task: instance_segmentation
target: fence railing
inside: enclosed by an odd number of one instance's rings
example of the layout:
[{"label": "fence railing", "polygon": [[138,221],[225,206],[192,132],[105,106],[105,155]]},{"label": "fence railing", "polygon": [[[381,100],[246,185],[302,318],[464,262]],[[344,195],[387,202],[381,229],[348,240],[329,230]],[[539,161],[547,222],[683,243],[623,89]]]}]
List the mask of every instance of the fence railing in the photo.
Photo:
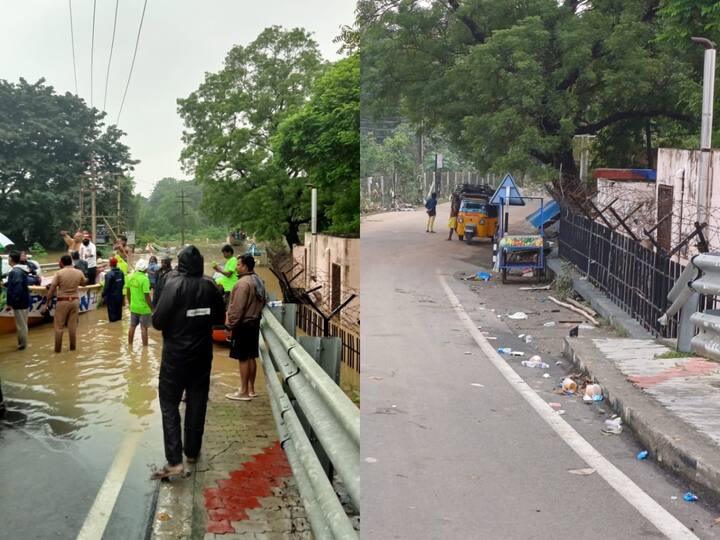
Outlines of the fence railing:
[{"label": "fence railing", "polygon": [[648,249],[632,239],[597,222],[564,209],[560,222],[559,243],[559,255],[576,266],[592,284],[598,286],[618,305],[654,335],[675,338],[677,334],[677,319],[670,320],[665,328],[659,325],[658,318],[664,313],[667,306],[667,296],[684,267],[670,258],[665,252]]},{"label": "fence railing", "polygon": [[[427,171],[415,178],[406,178],[391,174],[361,178],[361,197],[363,209],[391,209],[394,204],[422,204],[435,179],[438,198],[448,197],[457,186],[466,183],[476,185],[485,184],[494,185],[500,177],[491,174],[483,175],[474,171],[445,171],[437,173]],[[394,195],[397,199],[393,200]]]},{"label": "fence railing", "polygon": [[330,481],[291,401],[295,401],[343,483],[353,505],[359,511],[360,504],[359,454],[360,434],[359,410],[302,346],[288,333],[269,308],[265,308],[261,322],[260,353],[273,412],[281,442],[296,479],[315,538],[357,540],[357,535]]},{"label": "fence railing", "polygon": [[[330,320],[330,336],[340,338],[342,346],[341,349],[341,362],[358,373],[360,372],[360,338],[357,332],[351,330]],[[321,316],[309,306],[305,304],[298,304],[297,317],[297,325],[302,331],[311,336],[319,337],[323,336],[323,320]]]}]

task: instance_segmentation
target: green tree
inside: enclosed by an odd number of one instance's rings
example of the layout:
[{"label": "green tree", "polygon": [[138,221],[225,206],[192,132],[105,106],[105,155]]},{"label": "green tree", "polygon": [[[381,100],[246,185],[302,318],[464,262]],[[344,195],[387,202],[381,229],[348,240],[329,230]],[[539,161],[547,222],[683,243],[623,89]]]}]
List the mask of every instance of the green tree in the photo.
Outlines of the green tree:
[{"label": "green tree", "polygon": [[426,129],[443,135],[480,169],[498,173],[518,169],[541,177],[561,168],[568,182],[576,177],[577,169],[571,146],[574,135],[598,134],[596,163],[617,166],[636,165],[641,156],[652,159],[646,148],[687,143],[689,135],[697,132],[698,110],[689,96],[698,96],[697,70],[686,51],[679,51],[670,40],[658,39],[669,22],[658,14],[659,1],[633,0],[618,2],[613,0],[500,2],[489,0],[451,0],[428,3],[411,0],[364,0],[359,4],[363,57],[363,108],[378,115],[397,106],[417,126],[422,121]]},{"label": "green tree", "polygon": [[260,239],[274,239],[283,236],[290,245],[299,243],[298,227],[309,220],[308,197],[304,179],[293,177],[274,161],[270,140],[281,122],[304,104],[315,79],[324,70],[317,44],[304,29],[285,30],[276,26],[265,29],[249,46],[236,46],[228,53],[222,71],[207,74],[201,86],[186,98],[178,100],[179,112],[186,126],[183,136],[185,147],[181,156],[185,168],[203,187],[203,207],[210,216],[229,227],[240,226]]},{"label": "green tree", "polygon": [[[141,203],[137,233],[144,236],[166,236],[180,234],[183,226],[187,234],[195,233],[210,224],[200,211],[200,207],[202,199],[202,187],[191,181],[182,181],[172,178],[162,178],[154,187],[151,196]],[[184,218],[180,199],[183,194],[185,198]]]},{"label": "green tree", "polygon": [[293,173],[303,175],[318,188],[319,221],[327,226],[327,231],[333,233],[359,233],[359,188],[360,166],[359,129],[359,89],[360,67],[359,54],[356,53],[335,63],[314,83],[310,100],[297,111],[282,122],[273,141],[278,161]]},{"label": "green tree", "polygon": [[[42,79],[32,85],[21,78],[17,84],[0,79],[0,229],[20,246],[38,242],[47,247],[57,247],[63,244],[57,231],[78,225],[78,209],[81,178],[88,177],[91,160],[95,161],[98,180],[98,213],[110,212],[110,208],[116,208],[116,194],[111,207],[108,194],[117,184],[116,175],[122,175],[131,170],[134,163],[126,146],[119,141],[123,133],[114,126],[104,127],[103,121],[105,114],[87,106],[83,100],[68,93],[60,95]],[[123,188],[128,195],[132,190],[132,184],[126,182]]]}]

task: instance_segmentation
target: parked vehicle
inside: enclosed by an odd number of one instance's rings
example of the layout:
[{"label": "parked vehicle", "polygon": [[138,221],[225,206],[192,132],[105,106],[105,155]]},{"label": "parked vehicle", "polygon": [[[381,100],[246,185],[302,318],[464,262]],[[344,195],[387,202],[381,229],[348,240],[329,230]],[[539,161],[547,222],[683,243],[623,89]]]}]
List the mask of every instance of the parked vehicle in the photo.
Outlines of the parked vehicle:
[{"label": "parked vehicle", "polygon": [[492,238],[495,234],[497,226],[498,211],[497,206],[491,205],[489,201],[495,191],[491,186],[464,184],[454,191],[451,198],[451,205],[453,209],[457,209],[457,215],[456,232],[460,240],[465,240],[469,245],[474,238]]}]

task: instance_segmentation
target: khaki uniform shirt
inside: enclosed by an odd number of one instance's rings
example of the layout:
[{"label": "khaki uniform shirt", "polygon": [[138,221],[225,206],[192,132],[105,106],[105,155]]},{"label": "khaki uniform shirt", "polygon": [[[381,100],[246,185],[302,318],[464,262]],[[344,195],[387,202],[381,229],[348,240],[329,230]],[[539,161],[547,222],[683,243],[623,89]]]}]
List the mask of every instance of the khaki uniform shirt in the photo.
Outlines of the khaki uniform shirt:
[{"label": "khaki uniform shirt", "polygon": [[56,293],[57,297],[79,297],[78,287],[85,283],[85,277],[83,272],[72,267],[64,267],[56,273],[53,279],[52,284],[56,286]]}]

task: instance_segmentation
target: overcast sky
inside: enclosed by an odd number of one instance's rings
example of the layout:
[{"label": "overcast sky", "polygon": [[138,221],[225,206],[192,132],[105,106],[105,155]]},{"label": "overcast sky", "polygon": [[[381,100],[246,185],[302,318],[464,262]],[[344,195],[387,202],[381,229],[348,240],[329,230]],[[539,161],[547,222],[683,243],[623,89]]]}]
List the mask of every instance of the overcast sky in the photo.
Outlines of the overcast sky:
[{"label": "overcast sky", "polygon": [[[262,2],[243,0],[148,0],[135,66],[119,125],[127,134],[123,141],[130,147],[134,158],[141,160],[135,171],[137,191],[149,196],[155,182],[164,177],[185,178],[179,164],[182,124],[176,110],[176,99],[190,94],[202,82],[205,72],[219,70],[226,54],[234,44],[248,45],[267,26],[302,27],[313,33],[324,57],[330,60],[337,59],[338,44],[332,42],[343,24],[353,24],[354,0],[266,0]],[[0,6],[0,78],[16,82],[21,76],[31,82],[43,77],[60,92],[75,92],[70,27],[70,12],[67,0],[1,0]],[[115,123],[127,79],[144,0],[120,0],[107,97],[108,121]],[[116,1],[112,0],[97,0],[93,79],[93,105],[102,109]],[[90,103],[90,71],[93,0],[72,0],[72,8],[79,95]]]}]

